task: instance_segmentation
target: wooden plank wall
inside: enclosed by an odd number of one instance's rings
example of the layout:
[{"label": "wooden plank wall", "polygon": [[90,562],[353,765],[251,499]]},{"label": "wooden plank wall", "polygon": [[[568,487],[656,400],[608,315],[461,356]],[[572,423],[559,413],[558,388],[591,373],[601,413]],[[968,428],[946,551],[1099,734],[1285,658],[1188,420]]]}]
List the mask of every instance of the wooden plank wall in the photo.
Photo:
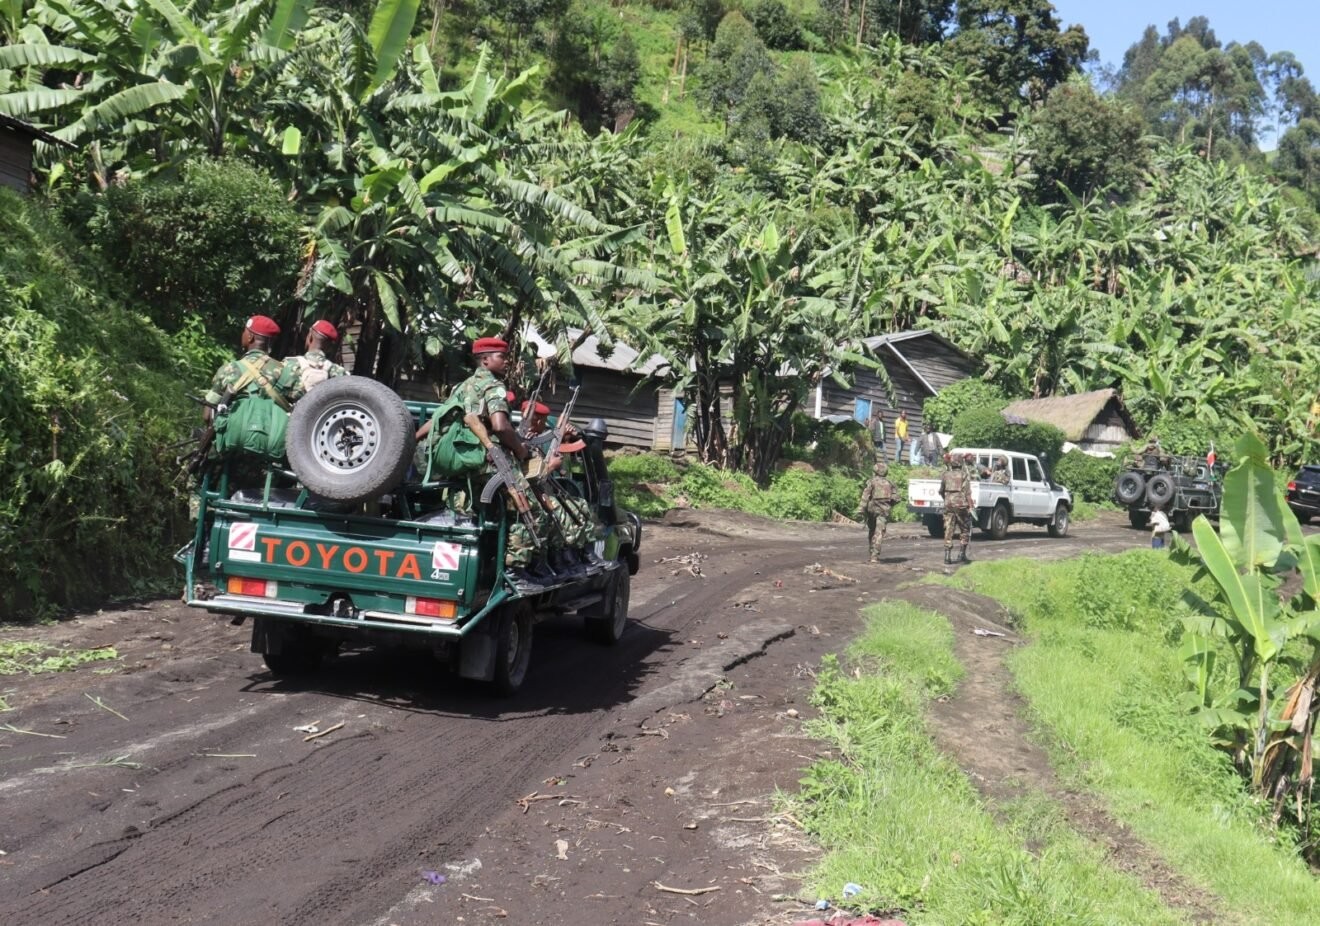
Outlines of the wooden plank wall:
[{"label": "wooden plank wall", "polygon": [[934,337],[927,336],[905,339],[892,344],[937,392],[957,381],[976,375],[975,365],[971,359],[960,353],[953,351]]},{"label": "wooden plank wall", "polygon": [[820,416],[839,415],[853,416],[856,397],[870,398],[874,406],[881,409],[885,420],[887,440],[892,442],[894,421],[900,409],[906,411],[909,423],[909,439],[921,434],[922,404],[928,393],[917,378],[893,356],[881,355],[895,392],[892,401],[882,380],[874,372],[858,371],[854,373],[854,386],[850,389],[843,389],[828,379],[824,382]]},{"label": "wooden plank wall", "polygon": [[[573,416],[574,422],[580,427],[596,417],[605,419],[610,433],[605,445],[611,447],[632,447],[645,450],[654,449],[660,390],[654,386],[638,386],[642,381],[639,376],[579,366],[578,371],[582,386]],[[557,414],[568,401],[571,393],[567,383],[561,380],[554,392],[541,398]]]},{"label": "wooden plank wall", "polygon": [[[672,445],[672,435],[674,419],[674,408],[675,392],[667,387],[659,390],[654,443],[652,450],[670,452],[676,449]],[[725,383],[720,386],[721,400],[721,415],[726,435],[730,433],[733,421],[732,408],[733,384]],[[688,415],[686,422],[687,427],[683,450],[696,450],[692,416]]]},{"label": "wooden plank wall", "polygon": [[8,187],[24,194],[28,193],[31,168],[32,146],[31,140],[23,135],[10,129],[0,128],[0,186]]}]

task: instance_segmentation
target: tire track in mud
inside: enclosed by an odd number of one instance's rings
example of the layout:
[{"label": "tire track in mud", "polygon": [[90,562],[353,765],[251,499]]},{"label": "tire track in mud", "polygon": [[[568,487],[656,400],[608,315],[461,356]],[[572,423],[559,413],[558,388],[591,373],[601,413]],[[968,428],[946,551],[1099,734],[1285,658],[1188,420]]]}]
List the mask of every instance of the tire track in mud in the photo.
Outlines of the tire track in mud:
[{"label": "tire track in mud", "polygon": [[[433,670],[410,663],[401,671],[383,654],[351,654],[306,686],[267,681],[248,656],[236,677],[216,679],[184,711],[153,689],[152,707],[132,727],[136,741],[155,744],[142,769],[110,767],[42,779],[41,787],[25,791],[25,845],[0,872],[0,922],[47,924],[203,922],[356,923],[370,920],[418,883],[418,871],[461,856],[476,835],[514,800],[616,724],[624,704],[690,654],[683,637],[696,621],[712,619],[724,601],[771,570],[797,568],[820,555],[789,543],[719,545],[728,572],[697,579],[649,576],[628,632],[615,648],[603,649],[585,642],[575,619],[557,619],[539,626],[529,682],[519,697],[499,702],[462,684],[432,679]],[[345,732],[306,745],[288,729],[311,716],[327,724],[349,718]],[[115,731],[80,749],[113,754]],[[231,754],[229,758],[199,760],[198,753]],[[184,715],[196,729],[178,729]],[[216,725],[215,714],[233,721]]]}]

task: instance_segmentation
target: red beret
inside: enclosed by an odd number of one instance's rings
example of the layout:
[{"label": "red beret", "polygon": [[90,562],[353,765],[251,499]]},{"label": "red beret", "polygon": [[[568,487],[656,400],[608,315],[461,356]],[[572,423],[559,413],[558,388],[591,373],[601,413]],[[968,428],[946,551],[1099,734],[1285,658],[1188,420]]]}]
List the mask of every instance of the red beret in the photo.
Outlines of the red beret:
[{"label": "red beret", "polygon": [[493,337],[479,338],[473,342],[472,351],[473,354],[481,354],[491,352],[507,352],[510,346],[502,339]]},{"label": "red beret", "polygon": [[512,406],[516,401],[516,393],[512,390],[507,390],[505,396],[506,402]]},{"label": "red beret", "polygon": [[267,316],[261,315],[254,315],[247,320],[246,324],[246,328],[256,335],[267,337],[274,337],[280,335],[280,329],[278,324],[274,320]]},{"label": "red beret", "polygon": [[311,327],[312,331],[330,340],[335,341],[339,340],[339,333],[337,329],[333,324],[326,320],[322,319],[314,323]]},{"label": "red beret", "polygon": [[[534,408],[534,413],[544,416],[548,416],[550,413],[550,408],[546,405],[540,402],[536,402]],[[529,401],[522,402],[521,410],[525,415],[528,411]]]}]

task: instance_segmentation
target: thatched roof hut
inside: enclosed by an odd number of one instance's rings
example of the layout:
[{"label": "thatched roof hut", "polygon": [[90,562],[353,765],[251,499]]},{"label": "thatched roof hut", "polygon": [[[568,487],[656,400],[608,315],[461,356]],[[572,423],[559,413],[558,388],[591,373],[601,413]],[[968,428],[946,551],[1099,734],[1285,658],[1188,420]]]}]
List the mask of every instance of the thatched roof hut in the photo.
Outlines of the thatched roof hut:
[{"label": "thatched roof hut", "polygon": [[1100,452],[1111,451],[1138,436],[1138,430],[1115,389],[1110,388],[1068,396],[1059,396],[1014,402],[1002,410],[1005,417],[1017,417],[1030,421],[1050,424],[1062,429],[1067,440],[1086,452]]}]

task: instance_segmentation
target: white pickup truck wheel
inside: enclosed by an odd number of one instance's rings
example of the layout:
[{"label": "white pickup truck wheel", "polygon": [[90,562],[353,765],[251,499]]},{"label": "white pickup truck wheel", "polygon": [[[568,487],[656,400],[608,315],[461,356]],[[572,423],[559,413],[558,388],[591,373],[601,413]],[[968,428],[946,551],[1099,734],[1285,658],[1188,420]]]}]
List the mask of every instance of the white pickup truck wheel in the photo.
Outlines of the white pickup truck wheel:
[{"label": "white pickup truck wheel", "polygon": [[1001,502],[995,506],[990,516],[989,535],[996,540],[1003,540],[1007,535],[1009,523],[1009,514],[1007,505]]},{"label": "white pickup truck wheel", "polygon": [[943,520],[940,515],[923,515],[923,521],[931,538],[940,539],[944,536]]},{"label": "white pickup truck wheel", "polygon": [[1047,527],[1049,535],[1056,538],[1061,538],[1066,536],[1070,525],[1070,513],[1068,507],[1064,504],[1060,503],[1056,508],[1054,515]]}]

